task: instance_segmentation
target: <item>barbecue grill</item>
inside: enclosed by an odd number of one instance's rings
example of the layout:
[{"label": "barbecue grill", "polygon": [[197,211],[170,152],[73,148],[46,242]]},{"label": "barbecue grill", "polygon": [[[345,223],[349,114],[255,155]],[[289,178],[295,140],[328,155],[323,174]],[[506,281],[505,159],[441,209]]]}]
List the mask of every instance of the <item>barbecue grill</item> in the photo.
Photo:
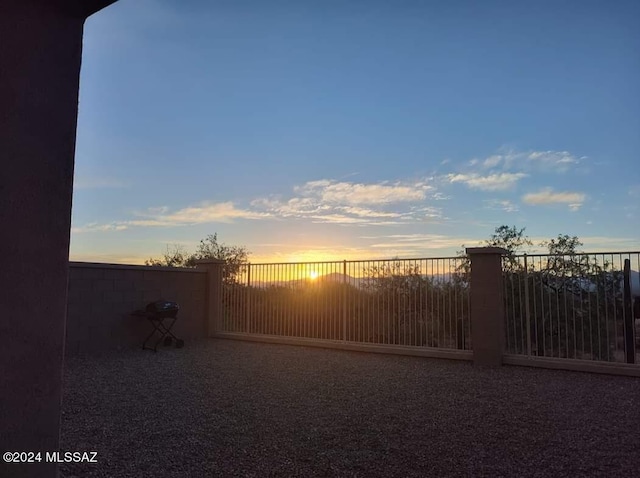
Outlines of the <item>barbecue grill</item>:
[{"label": "barbecue grill", "polygon": [[[165,346],[169,346],[175,342],[176,349],[184,347],[184,341],[175,336],[171,330],[177,319],[177,314],[179,310],[179,304],[161,299],[147,304],[144,310],[136,310],[131,314],[148,319],[153,329],[143,342],[143,350],[152,350],[157,353],[157,347],[163,342]],[[157,337],[152,348],[146,344],[155,337]]]}]

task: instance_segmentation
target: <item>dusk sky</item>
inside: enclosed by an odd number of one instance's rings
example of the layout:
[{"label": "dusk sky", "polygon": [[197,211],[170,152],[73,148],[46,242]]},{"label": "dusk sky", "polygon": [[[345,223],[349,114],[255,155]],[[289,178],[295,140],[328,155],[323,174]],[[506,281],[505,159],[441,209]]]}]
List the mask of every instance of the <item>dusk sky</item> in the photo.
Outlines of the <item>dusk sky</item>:
[{"label": "dusk sky", "polygon": [[535,242],[565,234],[580,236],[586,251],[640,250],[640,2],[636,1],[473,1],[287,1],[257,2],[234,1],[121,0],[86,21],[81,78],[70,260],[137,264],[162,255],[168,245],[178,244],[192,251],[202,237],[217,232],[222,243],[247,246],[251,262],[407,257],[439,257],[453,255],[462,245],[475,246],[502,224],[521,226]]}]

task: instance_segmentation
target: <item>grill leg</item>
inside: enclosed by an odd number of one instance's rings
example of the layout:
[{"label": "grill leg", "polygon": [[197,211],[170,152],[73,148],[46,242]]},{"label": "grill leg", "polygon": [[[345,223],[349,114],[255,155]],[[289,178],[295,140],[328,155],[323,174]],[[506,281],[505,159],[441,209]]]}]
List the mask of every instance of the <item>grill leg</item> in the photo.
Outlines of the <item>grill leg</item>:
[{"label": "grill leg", "polygon": [[[177,319],[177,317],[172,317],[168,318],[149,318],[154,328],[152,332],[148,335],[143,344],[143,349],[154,350],[152,351],[157,352],[157,348],[166,338],[170,338],[176,342],[176,347],[180,348],[184,345],[184,341],[175,336],[171,330]],[[147,347],[147,343],[157,332],[159,336],[153,347]],[[168,326],[164,324],[164,320],[171,320]]]},{"label": "grill leg", "polygon": [[[160,342],[164,337],[165,334],[159,326],[162,322],[157,320],[151,319],[149,320],[153,327],[153,329],[147,337],[143,343],[143,350],[152,350],[157,353],[157,347]],[[153,347],[148,347],[147,342],[153,338],[156,333],[160,334],[160,340],[156,341]]]}]

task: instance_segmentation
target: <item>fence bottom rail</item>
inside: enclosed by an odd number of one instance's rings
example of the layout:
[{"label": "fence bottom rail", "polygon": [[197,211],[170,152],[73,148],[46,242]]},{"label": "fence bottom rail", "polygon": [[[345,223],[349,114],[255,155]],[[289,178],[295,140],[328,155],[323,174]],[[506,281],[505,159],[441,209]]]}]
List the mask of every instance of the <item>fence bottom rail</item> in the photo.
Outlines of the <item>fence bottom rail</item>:
[{"label": "fence bottom rail", "polygon": [[218,332],[212,335],[212,338],[216,338],[249,341],[289,345],[308,346],[354,351],[415,356],[456,360],[473,360],[473,351],[461,350],[438,349],[426,347],[395,345],[387,345],[369,344],[336,340],[287,337],[271,335],[225,332]]}]

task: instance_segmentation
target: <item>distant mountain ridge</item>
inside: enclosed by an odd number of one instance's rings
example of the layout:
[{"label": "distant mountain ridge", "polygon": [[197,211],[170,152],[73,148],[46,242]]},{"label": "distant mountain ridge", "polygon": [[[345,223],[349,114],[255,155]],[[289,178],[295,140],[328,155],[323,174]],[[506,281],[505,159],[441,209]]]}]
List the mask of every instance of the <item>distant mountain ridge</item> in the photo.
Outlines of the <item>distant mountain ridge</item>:
[{"label": "distant mountain ridge", "polygon": [[[296,279],[268,281],[252,281],[251,286],[261,288],[274,287],[286,287],[290,288],[302,285],[329,283],[335,283],[340,284],[344,283],[349,284],[358,288],[362,288],[366,286],[368,282],[375,282],[376,276],[370,278],[364,277],[355,277],[338,272],[332,272],[332,273],[321,275],[314,279],[307,277]],[[630,276],[631,293],[632,297],[640,297],[640,272],[632,270]],[[452,276],[451,274],[435,274],[433,275],[421,275],[422,278],[429,278],[434,282],[438,284],[449,282]]]}]

